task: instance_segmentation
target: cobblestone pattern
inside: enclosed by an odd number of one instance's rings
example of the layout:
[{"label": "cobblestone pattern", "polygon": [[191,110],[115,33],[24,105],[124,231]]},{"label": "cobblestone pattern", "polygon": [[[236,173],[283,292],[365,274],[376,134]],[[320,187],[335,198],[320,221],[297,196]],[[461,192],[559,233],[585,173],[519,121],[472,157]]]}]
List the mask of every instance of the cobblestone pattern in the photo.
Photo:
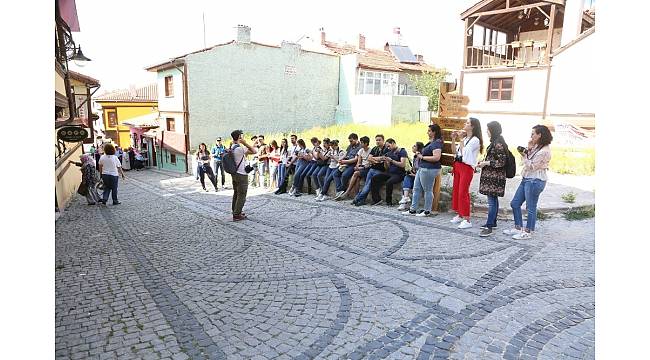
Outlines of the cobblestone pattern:
[{"label": "cobblestone pattern", "polygon": [[[447,214],[424,219],[401,216],[394,207],[359,207],[337,202],[315,203],[310,196],[296,198],[251,192],[244,209],[251,221],[232,223],[230,213],[231,191],[204,193],[192,178],[174,178],[159,172],[139,172],[120,183],[121,206],[88,207],[77,197],[56,224],[56,358],[279,359],[529,359],[594,358],[594,221],[568,222],[558,219],[540,222],[533,241],[515,241],[501,234],[479,239],[477,229],[459,230],[451,225]],[[512,224],[500,221],[500,229]]]}]

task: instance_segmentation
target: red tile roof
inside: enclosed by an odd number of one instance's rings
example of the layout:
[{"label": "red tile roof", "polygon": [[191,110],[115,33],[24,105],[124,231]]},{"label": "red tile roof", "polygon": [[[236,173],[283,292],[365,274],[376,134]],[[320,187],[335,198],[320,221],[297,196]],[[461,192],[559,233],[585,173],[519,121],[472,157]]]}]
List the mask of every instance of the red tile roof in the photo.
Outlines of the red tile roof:
[{"label": "red tile roof", "polygon": [[95,98],[96,101],[101,102],[111,101],[128,102],[158,102],[157,87],[156,83],[132,89],[123,89],[100,95]]},{"label": "red tile roof", "polygon": [[399,72],[404,70],[413,71],[432,71],[436,69],[423,62],[415,64],[400,63],[390,51],[388,51],[377,49],[359,49],[353,45],[347,44],[340,44],[333,42],[325,41],[324,46],[331,51],[340,55],[345,55],[354,53],[358,54],[359,67],[361,68]]},{"label": "red tile roof", "polygon": [[78,73],[74,71],[71,70],[67,73],[69,73],[70,78],[77,80],[86,84],[93,85],[100,85],[99,80],[97,80],[89,76]]}]

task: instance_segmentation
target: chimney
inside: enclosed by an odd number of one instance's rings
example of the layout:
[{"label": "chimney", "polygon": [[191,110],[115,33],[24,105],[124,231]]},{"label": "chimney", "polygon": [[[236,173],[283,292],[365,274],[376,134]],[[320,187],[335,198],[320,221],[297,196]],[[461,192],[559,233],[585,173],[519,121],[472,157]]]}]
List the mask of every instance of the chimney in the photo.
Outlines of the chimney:
[{"label": "chimney", "polygon": [[324,29],[325,28],[320,28],[321,34],[321,45],[324,45],[326,41],[326,35]]},{"label": "chimney", "polygon": [[365,50],[365,44],[366,40],[364,35],[360,34],[359,35],[359,41],[358,48],[361,50]]},{"label": "chimney", "polygon": [[251,28],[245,25],[237,25],[237,41],[238,43],[242,43],[249,44],[251,41],[250,34]]},{"label": "chimney", "polygon": [[423,55],[415,54],[416,60],[419,62],[424,62],[423,57]]}]

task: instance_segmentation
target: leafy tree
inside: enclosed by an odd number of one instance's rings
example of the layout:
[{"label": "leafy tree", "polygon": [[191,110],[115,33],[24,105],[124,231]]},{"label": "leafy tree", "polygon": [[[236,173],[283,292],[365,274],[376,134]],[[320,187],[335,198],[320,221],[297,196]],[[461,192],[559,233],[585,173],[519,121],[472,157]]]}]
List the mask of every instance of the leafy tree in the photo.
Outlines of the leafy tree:
[{"label": "leafy tree", "polygon": [[442,68],[429,71],[423,71],[421,75],[416,75],[408,74],[410,80],[413,84],[418,92],[423,96],[427,96],[429,100],[428,103],[428,107],[429,111],[438,111],[439,95],[439,84],[444,81],[447,75],[449,74],[446,69]]}]

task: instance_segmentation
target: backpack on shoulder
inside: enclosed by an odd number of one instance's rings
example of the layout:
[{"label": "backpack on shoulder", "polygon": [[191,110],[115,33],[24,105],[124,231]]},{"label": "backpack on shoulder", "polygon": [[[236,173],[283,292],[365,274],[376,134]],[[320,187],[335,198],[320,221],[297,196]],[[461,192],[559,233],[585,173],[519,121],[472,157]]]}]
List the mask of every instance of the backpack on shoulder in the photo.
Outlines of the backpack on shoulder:
[{"label": "backpack on shoulder", "polygon": [[507,145],[505,146],[507,155],[505,167],[506,174],[506,178],[514,178],[516,173],[516,163],[515,158],[511,151],[509,149]]},{"label": "backpack on shoulder", "polygon": [[230,150],[226,150],[223,156],[222,157],[222,165],[224,169],[225,172],[232,175],[237,174],[237,170],[242,161],[243,161],[245,157],[244,155],[238,165],[235,161],[234,152],[235,146],[234,148]]}]

